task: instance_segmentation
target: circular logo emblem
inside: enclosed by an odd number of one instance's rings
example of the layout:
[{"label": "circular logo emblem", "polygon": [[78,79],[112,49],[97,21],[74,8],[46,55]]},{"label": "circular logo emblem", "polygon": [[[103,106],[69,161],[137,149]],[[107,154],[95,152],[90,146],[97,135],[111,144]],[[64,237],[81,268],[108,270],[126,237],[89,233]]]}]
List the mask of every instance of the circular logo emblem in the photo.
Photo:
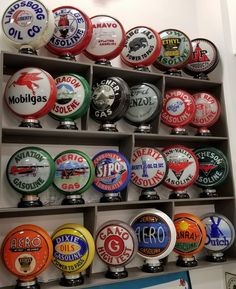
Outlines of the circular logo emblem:
[{"label": "circular logo emblem", "polygon": [[163,101],[163,106],[161,114],[161,118],[162,122],[169,126],[174,127],[183,126],[189,123],[190,123],[194,116],[196,108],[195,105],[194,98],[187,92],[183,90],[179,89],[172,89],[166,91]]},{"label": "circular logo emblem", "polygon": [[52,236],[52,240],[54,249],[52,260],[52,262],[56,267],[64,272],[81,272],[85,270],[91,263],[94,257],[95,249],[93,238],[88,230],[82,226],[77,224],[66,224],[56,229]]},{"label": "circular logo emblem", "polygon": [[216,252],[220,251],[220,252],[224,251],[230,247],[234,241],[235,235],[235,231],[233,226],[231,222],[224,216],[219,214],[213,213],[209,213],[201,218],[201,219],[205,226],[207,236],[206,240],[205,247],[207,250]]},{"label": "circular logo emblem", "polygon": [[131,29],[126,33],[126,40],[125,45],[121,53],[121,58],[124,63],[130,66],[146,66],[151,65],[160,54],[161,46],[161,40],[159,34],[154,30],[148,27],[143,26],[139,26]]},{"label": "circular logo emblem", "polygon": [[203,224],[200,219],[193,215],[185,213],[181,213],[183,214],[178,214],[174,216],[174,224],[176,229],[177,237],[176,244],[174,250],[177,254],[188,256],[188,255],[192,256],[192,255],[197,253],[200,252],[204,245],[206,240],[206,232]]},{"label": "circular logo emblem", "polygon": [[33,225],[22,225],[17,227],[7,234],[3,242],[2,247],[2,255],[4,264],[9,271],[16,276],[20,277],[20,280],[24,280],[31,279],[39,275],[43,271],[45,270],[50,263],[52,257],[53,249],[52,242],[50,236],[41,228],[37,226]]},{"label": "circular logo emblem", "polygon": [[125,32],[123,27],[121,23],[116,19],[110,16],[104,15],[98,15],[91,18],[93,29],[93,33],[92,38],[84,53],[86,56],[93,60],[107,59],[108,60],[112,59],[119,55],[124,46],[125,42]]},{"label": "circular logo emblem", "polygon": [[175,244],[176,238],[176,234],[174,224],[168,216],[162,212],[157,210],[148,210],[139,214],[131,221],[131,225],[135,232],[138,240],[138,254],[145,258],[163,258],[167,256],[173,249]]},{"label": "circular logo emblem", "polygon": [[53,180],[55,172],[55,168],[54,161],[48,153],[42,149],[37,147],[26,147],[16,152],[10,159],[7,165],[6,172],[8,181],[13,188],[18,192],[24,195],[36,195],[46,190],[51,184]]},{"label": "circular logo emblem", "polygon": [[33,15],[31,11],[27,10],[19,10],[14,16],[14,20],[16,24],[22,27],[26,27],[30,25],[32,22],[34,18],[33,19]]},{"label": "circular logo emblem", "polygon": [[192,54],[192,45],[190,40],[186,34],[178,30],[174,29],[169,29],[159,32],[162,43],[162,46],[161,51],[159,56],[153,64],[159,69],[163,70],[167,70],[173,68],[181,68],[185,66],[188,62]]},{"label": "circular logo emblem", "polygon": [[54,184],[57,189],[61,192],[67,195],[80,194],[85,191],[89,188],[93,181],[94,175],[94,167],[91,159],[84,153],[80,151],[74,150],[68,150],[61,153],[55,157],[56,172],[54,180]]},{"label": "circular logo emblem", "polygon": [[192,125],[196,127],[208,127],[213,125],[219,118],[221,110],[220,104],[218,100],[212,95],[208,93],[204,92],[199,93],[193,94],[193,96],[195,100],[196,107],[196,111],[194,117],[191,122],[191,126]]},{"label": "circular logo emblem", "polygon": [[57,91],[57,99],[50,113],[52,117],[59,120],[64,119],[62,120],[69,119],[75,119],[81,117],[87,110],[89,106],[90,102],[90,90],[89,85],[86,80],[82,77],[78,75],[72,74],[66,74],[59,76],[55,79]]},{"label": "circular logo emblem", "polygon": [[43,70],[38,68],[31,67],[27,67],[22,69],[18,71],[9,79],[5,89],[5,99],[8,106],[13,113],[21,117],[30,117],[37,118],[47,114],[51,109],[55,102],[56,98],[56,86],[54,80],[50,74]]},{"label": "circular logo emblem", "polygon": [[132,260],[135,255],[137,251],[137,239],[133,230],[129,225],[123,222],[119,221],[109,221],[101,226],[98,231],[96,237],[95,244],[97,253],[100,259],[105,263],[109,265],[116,266],[122,266],[128,263]]},{"label": "circular logo emblem", "polygon": [[99,122],[103,122],[107,120],[113,121],[117,121],[119,119],[124,115],[128,108],[130,95],[127,84],[120,78],[116,77],[109,77],[109,78],[102,80],[94,85],[93,90],[92,99],[90,109],[90,115],[95,121]]},{"label": "circular logo emblem", "polygon": [[189,61],[185,68],[185,72],[189,74],[208,73],[214,70],[219,61],[219,58],[218,51],[215,45],[210,41],[206,39],[200,38],[198,38],[191,41],[193,50],[191,59]]},{"label": "circular logo emblem", "polygon": [[124,189],[128,184],[130,180],[130,165],[127,159],[121,154],[116,151],[110,150],[106,150],[108,151],[103,151],[94,156],[93,161],[95,169],[95,178],[93,184],[96,190],[105,193],[112,191],[113,192],[118,192]]},{"label": "circular logo emblem", "polygon": [[40,39],[48,28],[48,11],[42,3],[38,1],[32,0],[34,1],[16,1],[9,6],[6,10],[3,15],[2,22],[2,26],[4,33],[7,37],[7,38],[16,43],[25,44],[23,45],[30,43],[36,39]]},{"label": "circular logo emblem", "polygon": [[130,87],[131,93],[130,102],[129,107],[125,115],[126,120],[132,124],[140,124],[150,122],[155,119],[157,115],[160,111],[162,107],[162,99],[160,90],[156,86],[146,83],[141,84]]},{"label": "circular logo emblem", "polygon": [[227,177],[229,172],[229,168],[228,161],[226,157],[223,153],[223,152],[218,149],[211,147],[207,147],[205,148],[201,148],[194,151],[198,160],[199,164],[199,175],[196,181],[196,185],[203,187],[209,188],[210,187],[217,186],[223,182]]},{"label": "circular logo emblem", "polygon": [[145,147],[147,148],[139,148],[134,151],[132,157],[132,166],[131,179],[134,184],[142,188],[152,188],[160,185],[165,178],[167,173],[167,165],[166,160],[164,154],[156,149],[152,148]]},{"label": "circular logo emblem", "polygon": [[90,20],[87,15],[80,10],[74,7],[70,6],[63,6],[55,9],[53,11],[55,19],[55,26],[54,33],[50,41],[47,46],[48,50],[49,50],[53,53],[58,54],[68,53],[69,52],[73,54],[78,54],[84,50],[88,44],[91,39],[92,35],[92,25]]},{"label": "circular logo emblem", "polygon": [[183,146],[179,145],[175,145],[164,148],[163,152],[166,157],[168,165],[169,170],[167,176],[164,181],[164,184],[168,187],[172,189],[183,189],[188,187],[194,183],[198,176],[199,166],[197,158],[193,152],[189,149]]}]

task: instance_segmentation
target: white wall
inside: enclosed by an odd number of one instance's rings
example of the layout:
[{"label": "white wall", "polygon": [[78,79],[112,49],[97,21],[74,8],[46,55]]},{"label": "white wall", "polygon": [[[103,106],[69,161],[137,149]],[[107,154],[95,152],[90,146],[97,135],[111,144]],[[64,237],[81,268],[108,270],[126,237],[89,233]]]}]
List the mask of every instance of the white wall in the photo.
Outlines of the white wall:
[{"label": "white wall", "polygon": [[[227,1],[223,0],[168,0],[112,0],[64,0],[63,2],[54,0],[48,1],[44,0],[52,9],[61,5],[69,5],[76,6],[83,11],[90,17],[100,14],[107,14],[115,17],[120,20],[126,30],[138,25],[144,25],[149,26],[159,31],[169,28],[176,28],[185,32],[191,39],[199,37],[204,37],[213,41],[218,48],[220,53],[221,61],[216,70],[209,76],[213,80],[222,80],[224,84],[224,91],[226,102],[227,117],[229,124],[230,141],[232,150],[232,155],[233,167],[236,172],[236,135],[233,128],[235,121],[234,111],[236,106],[236,98],[235,94],[236,88],[236,59],[232,52],[231,38],[231,34],[228,16]],[[215,269],[202,270],[198,269],[191,272],[191,276],[193,285],[193,289],[220,289],[224,288],[224,270],[236,273],[236,267],[233,263],[232,265],[220,266]],[[0,15],[4,10],[12,1],[1,1]],[[16,51],[10,47],[0,41],[0,49],[5,50]],[[119,57],[112,61],[113,66],[122,66]],[[38,54],[54,56],[49,53],[43,47]],[[78,61],[89,62],[87,58],[83,56],[79,56]]]}]

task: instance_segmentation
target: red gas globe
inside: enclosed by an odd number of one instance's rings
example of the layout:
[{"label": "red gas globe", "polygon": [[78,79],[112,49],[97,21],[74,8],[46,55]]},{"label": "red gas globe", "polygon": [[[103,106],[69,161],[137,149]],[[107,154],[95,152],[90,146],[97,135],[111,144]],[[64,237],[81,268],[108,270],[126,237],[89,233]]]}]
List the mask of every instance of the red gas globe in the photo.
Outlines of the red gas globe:
[{"label": "red gas globe", "polygon": [[193,94],[196,106],[196,111],[194,117],[191,122],[191,126],[196,127],[197,131],[196,135],[205,136],[210,136],[211,134],[209,127],[213,126],[218,120],[220,116],[221,112],[221,105],[220,103],[215,96],[207,92],[200,92]]},{"label": "red gas globe", "polygon": [[38,118],[42,117],[50,112],[56,100],[56,96],[57,92],[55,82],[52,76],[47,72],[42,69],[34,67],[26,67],[15,72],[8,81],[5,90],[5,100],[10,110],[17,116],[23,119],[19,127],[28,127],[41,128]]},{"label": "red gas globe", "polygon": [[55,19],[55,27],[53,36],[49,42],[46,47],[49,51],[57,55],[62,58],[69,60],[75,60],[75,56],[82,52],[86,48],[90,41],[92,36],[92,25],[91,21],[87,15],[82,11],[75,7],[69,6],[62,6],[54,9],[53,11]]},{"label": "red gas globe", "polygon": [[193,184],[197,179],[199,172],[199,165],[198,160],[194,152],[190,149],[184,146],[180,145],[172,145],[164,148],[163,152],[167,160],[168,168],[169,168],[167,176],[164,181],[164,185],[169,188],[173,190],[169,198],[171,199],[175,199],[190,198],[186,190],[186,189]]},{"label": "red gas globe", "polygon": [[148,66],[155,62],[160,53],[162,45],[161,39],[158,32],[153,29],[149,27],[143,26],[138,26],[132,28],[126,32],[126,41],[123,49],[121,53],[121,59],[125,64],[138,70],[145,71],[149,71]]},{"label": "red gas globe", "polygon": [[125,31],[121,23],[116,19],[108,15],[96,15],[91,18],[92,25],[93,27],[93,31],[92,38],[84,53],[89,59],[96,61],[96,63],[110,66],[111,64],[110,60],[111,60],[118,56],[121,52],[123,48],[125,43],[126,37]]},{"label": "red gas globe", "polygon": [[163,102],[163,106],[161,114],[161,120],[166,126],[172,127],[171,134],[180,135],[184,135],[188,134],[185,126],[191,122],[194,117],[196,109],[195,102],[193,96],[186,91],[181,89],[170,89],[165,92]]}]

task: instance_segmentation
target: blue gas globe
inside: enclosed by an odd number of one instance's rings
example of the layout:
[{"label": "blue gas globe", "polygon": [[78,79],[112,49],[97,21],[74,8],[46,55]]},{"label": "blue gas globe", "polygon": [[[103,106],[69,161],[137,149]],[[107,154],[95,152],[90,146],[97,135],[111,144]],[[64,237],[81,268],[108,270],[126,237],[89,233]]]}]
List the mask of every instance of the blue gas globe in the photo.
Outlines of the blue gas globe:
[{"label": "blue gas globe", "polygon": [[164,268],[162,260],[166,257],[171,253],[175,246],[176,240],[176,232],[174,224],[170,217],[162,211],[154,209],[149,209],[141,212],[132,219],[130,223],[132,227],[136,234],[138,241],[138,255],[145,259],[144,263],[142,267],[142,271],[152,273],[162,272]]},{"label": "blue gas globe", "polygon": [[234,241],[235,237],[235,230],[233,225],[229,219],[223,215],[216,213],[209,213],[201,217],[201,221],[204,223],[207,235],[206,242],[204,246],[207,252],[206,256],[206,260],[210,262],[226,262],[226,257],[224,251],[228,250],[232,245]]},{"label": "blue gas globe", "polygon": [[93,187],[99,192],[103,193],[103,197],[101,197],[100,202],[118,202],[122,200],[120,194],[127,186],[130,180],[131,174],[131,169],[130,164],[128,160],[124,155],[117,151],[113,150],[105,150],[98,153],[93,157],[93,161],[95,169],[95,177],[93,183]]}]

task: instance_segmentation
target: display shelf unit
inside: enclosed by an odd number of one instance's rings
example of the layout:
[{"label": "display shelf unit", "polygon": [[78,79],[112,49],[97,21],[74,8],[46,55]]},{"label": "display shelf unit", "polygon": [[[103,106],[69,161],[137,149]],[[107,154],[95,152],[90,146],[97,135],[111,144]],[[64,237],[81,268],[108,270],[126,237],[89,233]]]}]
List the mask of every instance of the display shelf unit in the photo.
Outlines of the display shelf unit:
[{"label": "display shelf unit", "polygon": [[[1,69],[0,78],[2,85],[2,104],[0,109],[1,117],[1,160],[1,176],[0,219],[4,223],[6,219],[12,228],[22,222],[35,222],[44,228],[44,220],[48,217],[47,230],[51,233],[55,228],[55,224],[61,225],[69,218],[75,222],[81,219],[82,224],[95,236],[96,231],[100,224],[112,218],[117,218],[129,222],[132,213],[146,209],[153,208],[161,210],[173,218],[175,211],[197,208],[199,215],[207,210],[213,210],[228,217],[234,224],[235,204],[234,189],[232,168],[230,160],[230,151],[222,82],[218,82],[193,79],[189,77],[176,77],[157,73],[137,71],[112,67],[106,67],[93,64],[79,63],[54,58],[25,55],[15,53],[1,52]],[[222,150],[226,155],[230,164],[230,172],[226,182],[218,187],[219,197],[215,198],[199,198],[195,195],[189,199],[183,200],[172,200],[168,199],[169,190],[163,187],[161,191],[165,191],[160,200],[154,201],[138,201],[139,191],[133,184],[129,184],[125,190],[121,192],[122,202],[116,203],[99,203],[101,194],[97,193],[91,188],[82,195],[89,195],[84,205],[63,206],[56,204],[39,208],[32,208],[22,209],[16,208],[19,197],[7,183],[5,176],[5,170],[8,159],[17,149],[30,145],[40,146],[45,149],[54,157],[57,153],[66,149],[79,149],[86,152],[92,157],[99,151],[112,148],[118,150],[130,160],[134,148],[147,146],[162,148],[171,144],[181,144],[193,149],[199,147],[213,146]],[[222,105],[222,113],[217,123],[212,128],[212,137],[195,136],[196,129],[188,127],[189,135],[183,136],[169,135],[169,128],[162,124],[158,116],[152,123],[152,132],[148,134],[140,134],[134,133],[134,127],[121,120],[116,123],[120,132],[114,133],[97,131],[98,125],[89,116],[89,112],[79,120],[78,131],[56,129],[58,123],[49,116],[44,116],[41,121],[43,129],[18,128],[19,120],[8,109],[4,101],[4,92],[5,84],[10,75],[23,67],[37,66],[51,73],[54,77],[58,74],[67,72],[79,74],[86,78],[90,85],[99,78],[114,76],[122,77],[130,86],[143,82],[148,82],[157,86],[163,94],[165,90],[172,88],[180,88],[191,92],[206,91],[214,93]],[[187,270],[201,268],[211,268],[218,265],[201,260],[196,268],[178,268],[173,260],[167,261],[164,272],[156,274],[143,273],[139,268],[140,263],[132,261],[132,267],[128,267],[129,277],[123,280],[110,280],[104,278],[104,266],[96,256],[94,262],[87,271],[87,277],[84,284],[79,288],[85,288],[117,282],[121,282]],[[53,289],[58,287],[58,281],[46,283],[48,279],[60,279],[60,272],[54,270],[50,277],[45,276],[42,288]],[[235,244],[226,253],[229,263],[236,260],[236,248]],[[2,239],[9,229],[7,225],[1,230]],[[5,285],[14,284],[14,278],[7,272],[10,283]],[[52,190],[49,190],[48,195],[56,193]]]}]

